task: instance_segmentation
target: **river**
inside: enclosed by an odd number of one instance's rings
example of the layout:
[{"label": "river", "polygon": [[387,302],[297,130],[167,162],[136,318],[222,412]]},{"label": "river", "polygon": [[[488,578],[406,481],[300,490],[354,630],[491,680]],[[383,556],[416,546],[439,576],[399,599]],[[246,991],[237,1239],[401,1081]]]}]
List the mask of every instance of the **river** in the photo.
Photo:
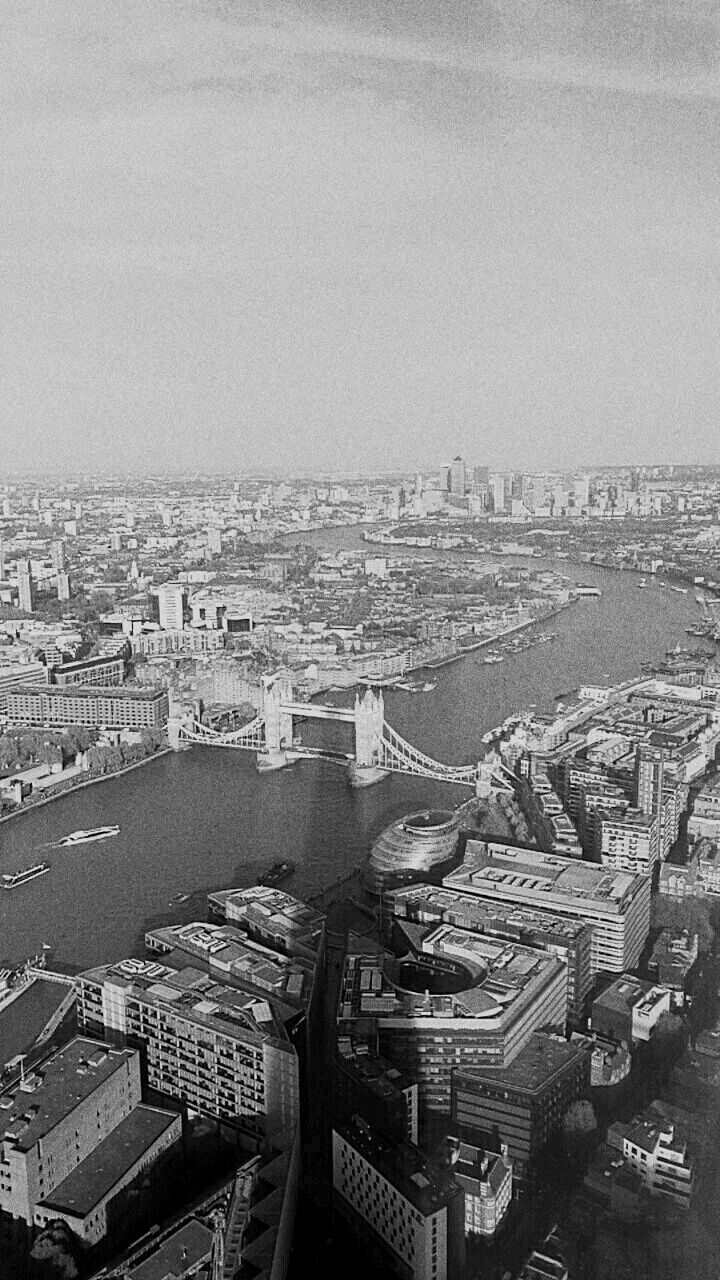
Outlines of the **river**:
[{"label": "river", "polygon": [[[212,889],[250,885],[269,864],[290,857],[299,869],[285,887],[299,896],[309,896],[361,863],[374,837],[388,822],[418,806],[457,802],[469,792],[396,775],[377,786],[357,792],[348,788],[344,770],[332,763],[305,761],[281,772],[259,777],[250,753],[196,747],[190,752],[162,757],[135,771],[68,795],[0,826],[0,867],[10,872],[44,859],[51,864],[51,873],[0,897],[0,965],[15,963],[49,943],[55,965],[71,970],[109,961],[136,951],[148,926],[205,917],[205,894]],[[506,658],[502,664],[485,666],[472,654],[435,672],[436,691],[419,696],[388,690],[385,699],[386,718],[410,741],[439,760],[460,763],[479,758],[482,734],[520,708],[551,706],[554,696],[584,683],[616,682],[638,674],[640,662],[686,640],[685,628],[699,617],[692,592],[684,596],[652,585],[640,592],[636,575],[547,561],[574,579],[600,585],[602,598],[587,598],[542,626],[559,634],[555,641]],[[118,822],[121,835],[105,842],[66,849],[41,848],[72,830]],[[357,529],[301,536],[303,541],[349,547],[362,546]],[[336,740],[347,729],[316,727]],[[171,901],[179,893],[191,895],[182,905]]]}]

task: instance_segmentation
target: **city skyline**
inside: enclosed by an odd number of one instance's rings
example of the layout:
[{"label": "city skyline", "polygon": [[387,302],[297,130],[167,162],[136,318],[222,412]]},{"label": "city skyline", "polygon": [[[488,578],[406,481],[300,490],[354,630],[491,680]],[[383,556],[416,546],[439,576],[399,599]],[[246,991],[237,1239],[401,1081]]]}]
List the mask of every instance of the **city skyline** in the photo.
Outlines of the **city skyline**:
[{"label": "city skyline", "polygon": [[282,456],[288,469],[397,467],[409,456],[441,457],[449,437],[466,456],[487,455],[495,467],[578,466],[590,455],[602,465],[653,456],[664,462],[715,460],[717,222],[720,193],[714,157],[720,86],[717,67],[720,16],[703,4],[591,3],[383,6],[347,12],[338,4],[161,6],[148,15],[110,0],[81,15],[65,2],[48,11],[36,3],[21,27],[4,1],[10,71],[3,100],[7,227],[2,377],[5,405],[2,434],[6,466],[63,466],[69,458],[101,471],[121,457],[130,468],[240,466],[261,472]]}]

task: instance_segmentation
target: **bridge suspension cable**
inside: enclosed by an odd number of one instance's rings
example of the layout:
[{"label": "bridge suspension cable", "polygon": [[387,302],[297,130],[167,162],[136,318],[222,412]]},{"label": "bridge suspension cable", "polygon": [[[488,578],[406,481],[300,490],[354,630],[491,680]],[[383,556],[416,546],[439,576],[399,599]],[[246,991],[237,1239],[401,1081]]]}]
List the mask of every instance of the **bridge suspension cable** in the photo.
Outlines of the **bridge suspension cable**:
[{"label": "bridge suspension cable", "polygon": [[457,766],[446,765],[431,758],[418,750],[399,735],[385,720],[383,726],[383,735],[380,739],[378,765],[392,771],[406,772],[439,780],[474,787],[477,779],[477,765]]}]

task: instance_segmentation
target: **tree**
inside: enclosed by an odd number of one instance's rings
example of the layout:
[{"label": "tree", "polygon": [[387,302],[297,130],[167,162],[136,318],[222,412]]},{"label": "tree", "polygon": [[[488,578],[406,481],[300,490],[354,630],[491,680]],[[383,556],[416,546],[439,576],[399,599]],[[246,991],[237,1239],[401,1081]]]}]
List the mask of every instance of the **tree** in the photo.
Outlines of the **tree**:
[{"label": "tree", "polygon": [[596,1141],[598,1125],[593,1106],[587,1099],[581,1099],[572,1103],[563,1116],[562,1126],[565,1148],[569,1159],[574,1163],[582,1163],[586,1161]]}]

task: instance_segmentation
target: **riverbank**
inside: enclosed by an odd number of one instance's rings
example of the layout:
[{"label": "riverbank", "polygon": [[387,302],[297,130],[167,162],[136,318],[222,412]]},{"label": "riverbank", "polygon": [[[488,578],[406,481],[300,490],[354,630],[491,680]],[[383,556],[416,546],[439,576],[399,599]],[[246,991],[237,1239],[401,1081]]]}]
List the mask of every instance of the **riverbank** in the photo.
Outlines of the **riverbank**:
[{"label": "riverbank", "polygon": [[74,782],[62,789],[58,788],[53,795],[44,795],[35,800],[31,798],[11,813],[0,816],[0,824],[9,822],[41,808],[51,803],[65,798],[81,790],[99,783],[113,780],[142,767],[166,755],[173,753],[173,749],[165,746],[144,759],[122,766],[118,769],[91,777],[86,777],[81,781]]}]

